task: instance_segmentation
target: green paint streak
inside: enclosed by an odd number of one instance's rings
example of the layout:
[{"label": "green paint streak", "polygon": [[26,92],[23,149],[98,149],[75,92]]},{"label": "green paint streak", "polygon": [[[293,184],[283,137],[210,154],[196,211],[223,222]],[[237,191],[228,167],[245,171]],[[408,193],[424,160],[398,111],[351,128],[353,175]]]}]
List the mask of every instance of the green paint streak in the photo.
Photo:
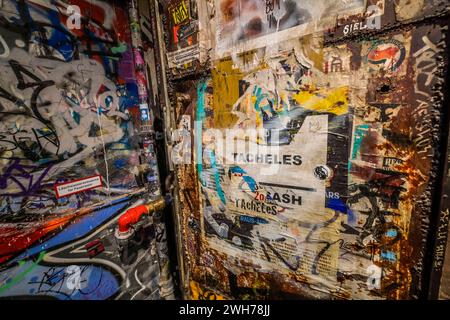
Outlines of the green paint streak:
[{"label": "green paint streak", "polygon": [[203,120],[206,116],[204,105],[205,105],[205,93],[207,86],[206,80],[198,86],[197,91],[197,100],[198,98],[197,107],[196,120],[199,125],[196,126],[197,152],[197,167],[198,175],[203,186],[206,186],[206,182],[202,175],[203,171],[202,158],[202,132]]},{"label": "green paint streak", "polygon": [[[356,127],[354,135],[354,141],[352,153],[351,158],[351,160],[356,159],[357,154],[361,147],[361,144],[364,138],[367,134],[369,129],[369,125],[367,124],[363,124],[365,125],[360,125]],[[350,171],[351,167],[351,162],[348,162],[348,168]]]},{"label": "green paint streak", "polygon": [[[197,169],[200,180],[203,186],[206,186],[206,182],[203,176],[202,151],[202,137],[203,121],[206,117],[205,108],[205,93],[207,88],[207,84],[206,80],[200,84],[197,89],[197,110],[196,117],[197,123],[201,123],[196,128],[197,150]],[[214,151],[210,151],[208,154],[210,158],[211,162],[211,166],[214,172],[214,176],[217,192],[221,200],[225,205],[226,199],[220,183],[220,179],[217,167],[216,162]]]},{"label": "green paint streak", "polygon": [[111,50],[112,54],[123,53],[127,51],[127,44],[123,42],[121,43],[116,47],[112,47]]},{"label": "green paint streak", "polygon": [[369,130],[369,125],[366,124],[357,126],[355,132],[355,136],[354,147],[352,151],[352,159],[355,159],[358,151],[360,150],[362,141],[365,136],[367,135],[367,131]]},{"label": "green paint streak", "polygon": [[[10,282],[0,287],[0,293],[7,290],[11,287],[17,283],[18,283],[24,279],[26,275],[30,273],[39,263],[44,257],[46,253],[45,251],[42,251],[39,255],[37,260],[27,269],[17,276],[13,278],[12,278]],[[24,260],[20,260],[22,261],[19,261],[19,267],[23,266],[26,262]]]}]

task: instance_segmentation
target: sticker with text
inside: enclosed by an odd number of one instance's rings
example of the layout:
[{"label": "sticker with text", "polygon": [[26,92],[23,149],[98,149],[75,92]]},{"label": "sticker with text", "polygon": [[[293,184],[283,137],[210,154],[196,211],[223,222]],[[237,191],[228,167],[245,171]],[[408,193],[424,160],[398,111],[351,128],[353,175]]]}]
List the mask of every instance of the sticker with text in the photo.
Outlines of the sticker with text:
[{"label": "sticker with text", "polygon": [[54,189],[55,187],[56,196],[58,199],[89,190],[96,188],[102,187],[102,180],[101,175],[96,175],[90,177],[79,179],[72,181],[55,184]]}]

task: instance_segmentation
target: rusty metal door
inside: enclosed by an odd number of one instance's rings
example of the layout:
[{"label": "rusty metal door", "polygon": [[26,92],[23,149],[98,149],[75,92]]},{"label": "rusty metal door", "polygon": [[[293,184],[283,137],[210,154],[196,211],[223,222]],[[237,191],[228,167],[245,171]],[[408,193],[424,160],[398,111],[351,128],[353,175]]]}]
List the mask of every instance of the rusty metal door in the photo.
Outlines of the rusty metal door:
[{"label": "rusty metal door", "polygon": [[[181,245],[179,251],[185,297],[195,299],[413,299],[429,296],[435,298],[441,279],[433,264],[442,266],[448,223],[447,199],[438,215],[448,130],[447,102],[444,98],[444,77],[447,73],[448,1],[422,1],[360,0],[338,1],[162,0],[154,4],[162,14],[158,22],[160,51],[165,52],[167,85],[164,93],[169,122],[168,149],[177,179],[176,194],[179,198],[176,219]],[[435,243],[437,229],[440,233],[439,243]]]}]

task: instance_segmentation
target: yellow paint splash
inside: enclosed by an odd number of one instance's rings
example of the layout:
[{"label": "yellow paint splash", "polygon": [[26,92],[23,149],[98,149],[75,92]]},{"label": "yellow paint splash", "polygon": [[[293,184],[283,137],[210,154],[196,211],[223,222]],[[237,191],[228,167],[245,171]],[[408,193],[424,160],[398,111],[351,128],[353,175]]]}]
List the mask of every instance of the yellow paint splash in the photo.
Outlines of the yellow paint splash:
[{"label": "yellow paint splash", "polygon": [[317,111],[322,112],[327,112],[332,113],[338,115],[342,115],[348,113],[348,87],[342,87],[334,89],[321,89],[310,91],[302,91],[298,93],[293,95],[294,100],[305,109]]},{"label": "yellow paint splash", "polygon": [[194,300],[225,300],[225,298],[224,297],[209,290],[205,290],[200,287],[199,283],[196,282],[191,280],[190,283],[191,295],[191,299]]}]

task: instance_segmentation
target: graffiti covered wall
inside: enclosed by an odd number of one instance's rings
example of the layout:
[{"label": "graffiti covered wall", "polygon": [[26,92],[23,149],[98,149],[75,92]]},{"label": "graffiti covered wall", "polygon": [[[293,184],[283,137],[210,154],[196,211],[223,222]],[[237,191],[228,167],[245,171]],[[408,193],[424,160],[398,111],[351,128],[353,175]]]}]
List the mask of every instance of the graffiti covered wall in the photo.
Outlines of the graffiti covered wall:
[{"label": "graffiti covered wall", "polygon": [[118,217],[129,208],[147,201],[147,174],[149,165],[136,132],[148,119],[141,116],[139,107],[142,96],[142,81],[137,81],[128,13],[125,1],[87,1],[5,0],[0,3],[0,261],[0,298],[109,299],[158,299],[170,295],[166,247],[164,227],[147,218],[139,222],[132,237],[126,241],[119,241],[115,235]]},{"label": "graffiti covered wall", "polygon": [[[445,2],[423,1],[406,13],[403,1],[231,1],[199,1],[200,28],[198,37],[211,46],[207,57],[200,58],[204,65],[184,79],[172,78],[170,86],[177,122],[175,154],[182,203],[180,225],[184,239],[185,265],[190,274],[185,290],[192,299],[265,299],[269,298],[398,299],[416,298],[420,294],[426,242],[431,211],[437,152],[433,146],[439,143],[439,115],[443,105],[435,88],[442,80],[442,58],[444,50],[444,23],[431,24],[424,17],[445,13]],[[177,22],[167,8],[166,16],[177,29],[186,28],[193,18]]]}]

